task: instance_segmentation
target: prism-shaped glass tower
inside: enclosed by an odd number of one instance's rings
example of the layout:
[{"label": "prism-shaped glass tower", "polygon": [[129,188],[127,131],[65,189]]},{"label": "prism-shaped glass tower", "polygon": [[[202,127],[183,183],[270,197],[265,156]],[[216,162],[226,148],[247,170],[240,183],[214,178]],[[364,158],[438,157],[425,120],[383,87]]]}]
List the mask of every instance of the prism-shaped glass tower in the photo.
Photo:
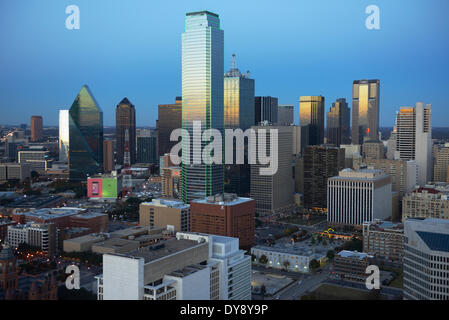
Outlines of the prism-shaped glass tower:
[{"label": "prism-shaped glass tower", "polygon": [[[202,130],[213,128],[223,131],[224,123],[224,34],[220,27],[219,15],[206,11],[186,13],[185,24],[185,31],[182,35],[182,127],[189,132],[190,138],[182,137],[182,192],[181,196],[183,201],[187,203],[194,199],[201,198],[223,192],[223,164],[193,164],[194,160],[193,155],[198,156],[198,150],[195,151],[193,147],[187,148],[186,144],[193,145],[193,121],[200,121]],[[208,142],[202,140],[201,151]],[[183,160],[190,156],[190,165]],[[190,155],[183,151],[190,149]]]},{"label": "prism-shaped glass tower", "polygon": [[90,176],[102,172],[103,166],[103,113],[88,87],[84,84],[69,110],[69,157],[68,161],[70,172],[70,180],[84,181]]}]

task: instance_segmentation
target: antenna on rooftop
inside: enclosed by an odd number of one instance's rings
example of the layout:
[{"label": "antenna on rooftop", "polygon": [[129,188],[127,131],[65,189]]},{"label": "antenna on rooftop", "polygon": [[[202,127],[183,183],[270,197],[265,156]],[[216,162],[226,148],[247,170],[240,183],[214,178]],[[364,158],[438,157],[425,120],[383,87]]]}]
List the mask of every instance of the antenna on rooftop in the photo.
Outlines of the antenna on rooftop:
[{"label": "antenna on rooftop", "polygon": [[236,55],[234,54],[232,54],[232,69],[235,69],[236,67]]}]

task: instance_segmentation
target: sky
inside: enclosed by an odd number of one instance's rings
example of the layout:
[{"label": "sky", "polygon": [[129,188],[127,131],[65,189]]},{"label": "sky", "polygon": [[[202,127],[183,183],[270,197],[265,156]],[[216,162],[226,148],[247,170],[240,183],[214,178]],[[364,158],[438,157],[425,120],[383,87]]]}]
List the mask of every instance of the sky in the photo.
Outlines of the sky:
[{"label": "sky", "polygon": [[[45,126],[58,125],[58,110],[69,108],[84,83],[88,85],[103,111],[104,126],[115,126],[115,106],[126,96],[136,106],[137,126],[155,126],[158,104],[173,103],[181,93],[181,34],[184,29],[185,12],[208,10],[219,14],[225,37],[225,72],[231,67],[231,54],[236,54],[238,68],[243,72],[249,70],[255,81],[256,95],[278,96],[280,104],[293,104],[295,108],[295,122],[299,123],[299,97],[303,95],[324,95],[326,113],[337,98],[345,97],[351,106],[353,79],[380,79],[380,126],[394,126],[395,113],[402,106],[412,106],[419,100],[433,105],[433,126],[449,126],[449,36],[449,1],[445,0],[238,0],[29,0],[0,0],[0,124],[29,123],[31,115],[43,115]],[[380,10],[380,30],[368,30],[364,24],[368,16],[364,11],[368,5],[377,5]],[[68,16],[65,12],[68,5],[77,5],[80,10],[80,30],[67,30],[65,23]]]}]

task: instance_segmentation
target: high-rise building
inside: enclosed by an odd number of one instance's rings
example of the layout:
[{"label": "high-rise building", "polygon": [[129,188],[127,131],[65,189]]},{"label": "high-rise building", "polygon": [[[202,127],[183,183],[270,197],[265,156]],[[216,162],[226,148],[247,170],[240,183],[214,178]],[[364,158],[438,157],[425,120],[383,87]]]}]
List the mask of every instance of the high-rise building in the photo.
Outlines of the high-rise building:
[{"label": "high-rise building", "polygon": [[278,106],[278,124],[282,126],[286,125],[288,126],[293,124],[294,122],[294,106],[292,105],[288,105],[284,104]]},{"label": "high-rise building", "polygon": [[350,108],[349,108],[345,98],[341,98],[336,100],[332,105],[332,106],[327,114],[327,143],[338,146],[338,147],[342,144],[350,144]]},{"label": "high-rise building", "polygon": [[69,161],[70,179],[85,181],[87,176],[102,172],[103,168],[103,113],[88,87],[84,84],[74,101],[69,111]]},{"label": "high-rise building", "polygon": [[129,141],[130,164],[136,163],[136,127],[135,108],[133,104],[126,97],[116,106],[116,152],[117,164],[124,165],[125,145],[125,133],[128,129]]},{"label": "high-rise building", "polygon": [[103,147],[103,172],[108,173],[115,169],[114,158],[114,141],[112,140],[104,140]]},{"label": "high-rise building", "polygon": [[[193,129],[194,121],[200,121],[202,130],[215,129],[223,132],[224,116],[224,34],[220,27],[219,15],[206,11],[186,13],[185,26],[185,31],[182,35],[182,128],[189,132],[189,137],[182,138],[182,150],[190,150],[190,153],[183,152],[181,176],[182,182],[181,198],[186,204],[192,200],[223,192],[224,185],[223,180],[223,164],[200,164],[193,163],[206,145],[206,141],[201,141],[201,150],[196,150],[193,143]],[[185,160],[190,158],[190,164]]]},{"label": "high-rise building", "polygon": [[385,158],[384,143],[379,140],[372,140],[366,139],[362,146],[363,157],[366,159],[383,159]]},{"label": "high-rise building", "polygon": [[167,153],[170,153],[172,147],[178,143],[177,141],[170,141],[170,135],[174,130],[182,127],[182,97],[176,97],[176,102],[173,104],[158,104],[158,120],[157,124],[158,134],[158,156],[160,157]]},{"label": "high-rise building", "polygon": [[304,149],[303,162],[303,176],[301,180],[303,185],[300,189],[303,190],[303,203],[306,208],[326,208],[327,190],[328,179],[337,175],[339,171],[344,168],[344,150],[337,147],[325,146],[309,146]]},{"label": "high-rise building", "polygon": [[434,176],[433,181],[436,182],[449,182],[449,144],[446,144],[445,146],[440,149],[436,151],[434,167]]},{"label": "high-rise building", "polygon": [[423,186],[432,180],[433,169],[432,160],[432,143],[431,104],[424,105],[422,102],[417,102],[415,107],[402,107],[397,115],[396,123],[397,127],[396,143],[396,147],[398,154],[400,160],[415,160],[417,164],[418,172],[417,180],[419,185]]},{"label": "high-rise building", "polygon": [[205,233],[238,238],[239,242],[241,248],[250,249],[254,244],[255,220],[255,203],[253,199],[239,197],[235,194],[228,194],[223,194],[212,196],[202,199],[192,200],[190,207],[190,219],[191,223],[190,230],[192,232]]},{"label": "high-rise building", "polygon": [[251,257],[244,254],[244,250],[239,250],[239,240],[234,238],[212,235],[182,232],[178,232],[175,239],[168,240],[163,243],[140,249],[124,254],[103,254],[103,273],[98,278],[98,300],[251,300]]},{"label": "high-rise building", "polygon": [[420,187],[404,196],[402,200],[402,217],[403,221],[408,218],[426,218],[449,219],[449,196],[446,194],[431,187]]},{"label": "high-rise building", "polygon": [[179,198],[180,186],[180,167],[171,166],[169,167],[165,167],[160,169],[161,181],[161,192],[163,197],[175,198]]},{"label": "high-rise building", "polygon": [[405,236],[404,247],[403,274],[403,292],[405,300],[449,300],[449,277],[448,273],[449,267],[449,220],[429,219],[406,219],[404,226],[404,232]]},{"label": "high-rise building", "polygon": [[42,116],[32,116],[31,119],[31,140],[32,142],[41,141],[43,138],[43,121]]},{"label": "high-rise building", "polygon": [[327,201],[328,205],[328,222],[332,225],[343,225],[360,226],[365,222],[370,222],[376,219],[384,220],[391,216],[392,208],[391,178],[380,170],[373,170],[365,169],[356,171],[349,169],[344,169],[335,177],[329,178],[328,183]]},{"label": "high-rise building", "polygon": [[155,136],[151,136],[149,137],[137,137],[137,163],[152,163],[154,164],[158,162],[156,143],[156,138]]},{"label": "high-rise building", "polygon": [[70,131],[69,126],[69,110],[60,110],[59,113],[59,162],[63,162],[67,163],[69,158],[69,135]]},{"label": "high-rise building", "polygon": [[380,108],[379,110],[380,94],[380,80],[364,80],[355,80],[353,83],[353,93],[352,116],[352,144],[363,144],[366,137],[372,139],[378,139],[379,125],[379,116]]},{"label": "high-rise building", "polygon": [[300,105],[299,105],[301,133],[302,146],[305,147],[308,145],[320,145],[324,143],[324,120],[325,98],[322,96],[300,96]]},{"label": "high-rise building", "polygon": [[386,158],[390,160],[400,159],[397,157],[397,153],[396,146],[397,140],[396,142],[397,136],[396,125],[395,125],[388,140],[387,141],[387,145]]},{"label": "high-rise building", "polygon": [[246,74],[242,74],[235,64],[235,54],[233,54],[232,68],[224,74],[224,125],[226,129],[234,129],[239,128],[244,131],[254,125],[255,95],[255,80],[249,78],[249,72]]},{"label": "high-rise building", "polygon": [[278,120],[278,98],[269,96],[256,96],[255,99],[255,110],[254,114],[255,118],[255,125],[259,125],[261,122],[268,121],[269,124],[277,124]]}]

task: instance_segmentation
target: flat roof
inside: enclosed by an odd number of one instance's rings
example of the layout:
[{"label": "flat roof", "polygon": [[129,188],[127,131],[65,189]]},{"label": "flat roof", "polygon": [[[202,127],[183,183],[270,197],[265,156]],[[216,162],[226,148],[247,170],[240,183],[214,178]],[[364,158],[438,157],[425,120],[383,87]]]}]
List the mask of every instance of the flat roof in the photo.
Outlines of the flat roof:
[{"label": "flat roof", "polygon": [[197,15],[206,14],[214,16],[218,18],[220,16],[217,14],[213,13],[209,11],[198,11],[196,12],[192,12],[186,13],[186,16],[190,16]]},{"label": "flat roof", "polygon": [[345,258],[353,258],[361,260],[368,257],[368,258],[372,257],[366,253],[354,251],[343,250],[340,252],[336,254],[338,255]]}]

